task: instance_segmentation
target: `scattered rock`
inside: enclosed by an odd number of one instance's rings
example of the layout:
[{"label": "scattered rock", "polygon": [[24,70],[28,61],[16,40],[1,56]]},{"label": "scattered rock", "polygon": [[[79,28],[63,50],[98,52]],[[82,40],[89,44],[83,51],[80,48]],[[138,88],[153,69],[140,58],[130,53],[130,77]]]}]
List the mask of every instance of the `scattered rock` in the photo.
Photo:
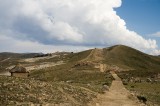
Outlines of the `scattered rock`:
[{"label": "scattered rock", "polygon": [[[81,104],[86,103],[94,97],[96,95],[91,92],[85,90],[78,87],[74,87],[69,85],[64,82],[63,82],[59,84],[51,82],[45,82],[32,79],[25,79],[13,77],[1,77],[0,75],[0,86],[1,84],[0,91],[0,104],[1,106],[10,105],[16,105],[23,106],[23,105],[27,106],[31,106],[31,102],[32,104],[32,106],[41,106],[39,105],[45,106],[45,104],[56,104],[56,102],[58,106],[74,106],[76,105],[71,105],[69,104],[73,102],[59,90],[58,87],[62,88],[65,93],[73,98],[77,101],[83,103]],[[72,83],[74,81],[68,81],[68,83]],[[6,82],[8,83],[5,83]]]}]

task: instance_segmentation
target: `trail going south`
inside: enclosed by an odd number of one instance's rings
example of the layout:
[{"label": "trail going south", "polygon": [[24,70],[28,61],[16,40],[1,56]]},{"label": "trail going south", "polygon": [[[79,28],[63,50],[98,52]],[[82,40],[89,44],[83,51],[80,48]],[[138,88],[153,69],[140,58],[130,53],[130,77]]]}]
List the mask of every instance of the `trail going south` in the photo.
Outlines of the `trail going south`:
[{"label": "trail going south", "polygon": [[131,95],[131,94],[124,86],[121,80],[117,75],[115,72],[111,72],[111,73],[115,80],[113,81],[109,90],[110,91],[106,91],[105,94],[97,95],[99,96],[88,105],[90,106],[145,106],[144,104],[140,103],[134,95]]}]

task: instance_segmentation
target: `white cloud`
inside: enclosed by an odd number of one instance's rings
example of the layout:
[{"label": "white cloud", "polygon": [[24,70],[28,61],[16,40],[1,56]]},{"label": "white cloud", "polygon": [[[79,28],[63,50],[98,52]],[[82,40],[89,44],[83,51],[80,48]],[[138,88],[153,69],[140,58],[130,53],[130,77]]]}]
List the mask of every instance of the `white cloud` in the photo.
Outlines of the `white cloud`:
[{"label": "white cloud", "polygon": [[[72,47],[72,51],[76,48],[82,49],[99,46],[104,47],[111,45],[118,44],[122,44],[130,46],[145,52],[151,52],[157,50],[157,45],[155,40],[149,39],[145,39],[134,31],[130,31],[126,28],[126,24],[124,20],[119,17],[114,9],[121,6],[122,0],[88,0],[90,1],[82,0],[16,0],[12,1],[8,0],[0,0],[0,37],[2,36],[4,42],[0,43],[5,46],[9,45],[5,43],[8,40],[1,35],[5,35],[8,38],[14,39],[14,45],[9,44],[13,48],[14,46],[15,50],[14,51],[18,50],[19,51],[25,51],[25,47],[29,51],[33,51],[38,48],[38,50],[44,50],[44,48],[49,48],[45,51],[47,51],[52,48],[59,48],[59,45],[61,50]],[[0,51],[3,51],[2,46]]]},{"label": "white cloud", "polygon": [[37,42],[33,42],[26,40],[19,40],[5,36],[1,35],[0,40],[0,52],[11,52],[9,51],[16,52],[23,52],[21,53],[30,52],[37,52],[50,53],[58,51],[66,51],[70,52],[73,51],[77,52],[83,50],[91,49],[91,47],[89,48],[90,47],[80,46],[73,46],[75,45],[71,46],[73,45],[68,46],[64,45],[56,45],[58,46],[50,45],[45,45]]},{"label": "white cloud", "polygon": [[160,50],[154,49],[156,50],[154,50],[148,54],[155,55],[160,55]]},{"label": "white cloud", "polygon": [[156,32],[156,33],[150,35],[156,37],[160,37],[160,32]]}]

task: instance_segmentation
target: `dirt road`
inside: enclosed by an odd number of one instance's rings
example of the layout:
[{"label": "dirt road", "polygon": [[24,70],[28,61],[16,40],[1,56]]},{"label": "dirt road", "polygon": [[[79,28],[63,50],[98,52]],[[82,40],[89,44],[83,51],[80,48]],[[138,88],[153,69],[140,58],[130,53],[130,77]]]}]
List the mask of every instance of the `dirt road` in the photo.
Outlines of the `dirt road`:
[{"label": "dirt road", "polygon": [[111,73],[115,80],[113,81],[111,86],[108,92],[107,90],[106,93],[102,95],[98,95],[97,99],[90,103],[89,106],[146,106],[143,104],[139,103],[137,99],[132,95],[130,93],[124,86],[120,78],[113,72],[111,72]]}]

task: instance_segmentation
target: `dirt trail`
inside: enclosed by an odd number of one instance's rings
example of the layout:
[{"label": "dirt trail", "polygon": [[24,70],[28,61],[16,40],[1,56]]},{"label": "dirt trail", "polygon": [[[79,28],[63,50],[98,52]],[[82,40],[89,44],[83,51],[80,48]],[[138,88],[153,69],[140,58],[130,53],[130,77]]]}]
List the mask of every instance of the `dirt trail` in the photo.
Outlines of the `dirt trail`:
[{"label": "dirt trail", "polygon": [[96,48],[92,50],[91,53],[84,59],[80,61],[90,61],[97,64],[96,68],[99,68],[101,72],[105,72],[106,68],[106,64],[103,64],[102,61],[104,60],[104,56],[103,49],[98,49]]},{"label": "dirt trail", "polygon": [[106,68],[106,64],[100,64],[99,69],[100,67],[100,72],[105,72]]},{"label": "dirt trail", "polygon": [[95,48],[97,49],[93,49],[89,55],[84,59],[81,61],[98,61],[98,62],[103,60],[103,49],[99,49]]},{"label": "dirt trail", "polygon": [[120,78],[113,72],[111,72],[111,73],[115,80],[113,81],[111,86],[108,92],[107,90],[106,93],[102,95],[98,95],[97,99],[90,103],[89,106],[146,106],[143,104],[139,103],[137,99],[132,95],[130,93],[124,86]]}]

